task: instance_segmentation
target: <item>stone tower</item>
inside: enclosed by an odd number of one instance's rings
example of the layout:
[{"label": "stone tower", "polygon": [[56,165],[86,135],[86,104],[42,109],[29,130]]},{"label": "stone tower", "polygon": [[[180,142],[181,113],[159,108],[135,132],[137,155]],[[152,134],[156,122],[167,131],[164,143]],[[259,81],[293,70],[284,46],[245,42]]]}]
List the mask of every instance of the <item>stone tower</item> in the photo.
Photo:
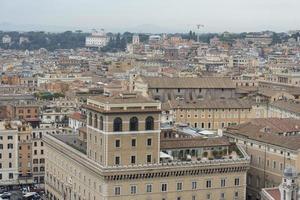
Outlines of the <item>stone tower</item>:
[{"label": "stone tower", "polygon": [[297,200],[298,192],[297,178],[298,176],[297,172],[294,168],[290,167],[287,167],[284,171],[283,175],[283,179],[281,184],[279,187],[281,198],[281,200]]}]

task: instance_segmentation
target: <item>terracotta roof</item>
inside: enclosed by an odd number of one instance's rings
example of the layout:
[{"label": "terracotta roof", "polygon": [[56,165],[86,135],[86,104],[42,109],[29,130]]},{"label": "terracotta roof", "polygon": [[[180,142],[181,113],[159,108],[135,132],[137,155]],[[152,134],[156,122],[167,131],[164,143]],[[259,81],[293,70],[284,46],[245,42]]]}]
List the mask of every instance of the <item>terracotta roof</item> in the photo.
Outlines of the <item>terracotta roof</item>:
[{"label": "terracotta roof", "polygon": [[264,190],[267,194],[273,198],[272,200],[280,200],[281,198],[280,192],[278,188],[266,188],[268,189],[264,189]]},{"label": "terracotta roof", "polygon": [[219,138],[204,138],[198,137],[200,138],[188,138],[168,139],[162,139],[160,142],[160,148],[163,149],[177,149],[186,148],[205,147],[224,146],[228,146],[230,145],[229,141],[225,137]]},{"label": "terracotta roof", "polygon": [[300,103],[299,101],[289,100],[278,100],[280,101],[275,101],[270,104],[270,106],[273,106],[283,110],[287,110],[286,111],[295,113],[300,114]]},{"label": "terracotta roof", "polygon": [[141,77],[144,82],[148,84],[148,88],[222,88],[235,89],[236,87],[234,83],[230,78],[218,77],[207,77],[203,78],[179,77],[173,78],[167,77]]},{"label": "terracotta roof", "polygon": [[261,142],[286,148],[294,150],[300,149],[300,135],[288,136],[279,135],[279,133],[292,132],[300,132],[300,120],[292,119],[267,118],[269,119],[255,119],[247,123],[242,124],[235,126],[228,127],[224,133],[235,135],[238,137],[244,137]]},{"label": "terracotta roof", "polygon": [[252,124],[270,128],[270,131],[273,133],[278,133],[289,132],[300,131],[300,120],[289,118],[282,119],[280,118],[260,118],[251,120],[251,121]]},{"label": "terracotta roof", "polygon": [[85,117],[82,115],[80,114],[82,113],[76,112],[75,112],[71,114],[69,118],[79,121],[83,121],[84,122],[85,121]]},{"label": "terracotta roof", "polygon": [[223,109],[221,108],[228,109],[237,109],[235,108],[244,109],[248,109],[252,108],[253,103],[252,102],[248,100],[234,99],[202,99],[204,100],[186,101],[176,101],[174,100],[169,102],[169,105],[167,104],[163,104],[163,106],[170,106],[172,108],[185,108],[204,109]]}]

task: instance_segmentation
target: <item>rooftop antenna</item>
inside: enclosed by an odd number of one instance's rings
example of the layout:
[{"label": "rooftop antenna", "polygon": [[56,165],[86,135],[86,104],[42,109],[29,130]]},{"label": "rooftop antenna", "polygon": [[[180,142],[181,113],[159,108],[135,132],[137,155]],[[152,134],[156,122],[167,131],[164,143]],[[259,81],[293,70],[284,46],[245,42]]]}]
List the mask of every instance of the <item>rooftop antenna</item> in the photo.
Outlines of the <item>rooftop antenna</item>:
[{"label": "rooftop antenna", "polygon": [[196,26],[198,31],[197,36],[197,41],[199,44],[199,41],[200,29],[204,27],[205,26],[201,24],[197,24]]}]

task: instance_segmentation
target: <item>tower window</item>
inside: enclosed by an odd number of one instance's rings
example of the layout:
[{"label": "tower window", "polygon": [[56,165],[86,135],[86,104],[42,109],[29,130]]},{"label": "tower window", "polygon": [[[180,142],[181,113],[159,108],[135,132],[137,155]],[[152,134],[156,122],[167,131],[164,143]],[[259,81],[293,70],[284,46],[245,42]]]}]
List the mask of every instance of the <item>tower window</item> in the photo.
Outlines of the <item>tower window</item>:
[{"label": "tower window", "polygon": [[[92,113],[90,111],[89,116],[89,121],[88,125],[92,126]],[[34,139],[35,137],[35,133],[33,133],[34,135]]]},{"label": "tower window", "polygon": [[135,164],[136,162],[136,157],[135,156],[131,156],[131,164]]},{"label": "tower window", "polygon": [[136,147],[136,139],[132,139],[131,141],[131,145],[132,147]]},{"label": "tower window", "polygon": [[122,131],[122,119],[119,117],[118,117],[114,119],[113,130],[114,132],[118,132]]},{"label": "tower window", "polygon": [[154,120],[152,116],[150,116],[146,118],[145,123],[145,127],[146,125],[145,129],[148,130],[154,130]]},{"label": "tower window", "polygon": [[98,128],[98,117],[96,113],[94,116],[94,127],[97,128]]},{"label": "tower window", "polygon": [[119,165],[120,163],[120,158],[121,157],[117,156],[115,158],[115,165]]},{"label": "tower window", "polygon": [[103,130],[103,117],[102,116],[100,117],[99,128],[101,130]]},{"label": "tower window", "polygon": [[151,146],[152,144],[152,140],[153,139],[149,138],[147,140],[147,146]]},{"label": "tower window", "polygon": [[115,147],[118,148],[120,147],[120,140],[118,139],[116,140],[115,141]]},{"label": "tower window", "polygon": [[152,159],[152,156],[151,155],[147,155],[147,163],[151,163]]},{"label": "tower window", "polygon": [[132,117],[130,120],[130,131],[138,131],[138,118],[136,117]]}]

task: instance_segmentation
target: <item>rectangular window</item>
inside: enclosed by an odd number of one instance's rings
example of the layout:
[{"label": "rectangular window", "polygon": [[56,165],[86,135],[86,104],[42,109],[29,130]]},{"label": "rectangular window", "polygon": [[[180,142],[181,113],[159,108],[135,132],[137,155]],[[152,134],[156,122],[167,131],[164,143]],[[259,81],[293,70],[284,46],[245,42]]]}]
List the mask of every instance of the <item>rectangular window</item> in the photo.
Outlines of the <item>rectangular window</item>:
[{"label": "rectangular window", "polygon": [[178,182],[177,185],[177,191],[181,191],[182,189],[182,182]]},{"label": "rectangular window", "polygon": [[9,173],[9,179],[13,179],[13,173]]},{"label": "rectangular window", "polygon": [[147,163],[151,163],[152,159],[152,156],[151,155],[147,155]]},{"label": "rectangular window", "polygon": [[240,184],[240,179],[239,178],[235,178],[235,183],[234,181],[235,185],[235,186],[239,186]]},{"label": "rectangular window", "polygon": [[115,189],[115,195],[120,195],[121,189],[120,187],[115,187],[114,191]]},{"label": "rectangular window", "polygon": [[207,180],[206,183],[206,188],[211,188],[212,184],[211,185],[211,180]]},{"label": "rectangular window", "polygon": [[136,147],[136,139],[132,139],[131,141],[131,145],[132,147]]},{"label": "rectangular window", "polygon": [[116,148],[120,148],[120,140],[118,138],[115,142],[115,146]]},{"label": "rectangular window", "polygon": [[276,169],[276,161],[273,161],[273,169]]},{"label": "rectangular window", "polygon": [[152,144],[152,140],[153,139],[149,138],[147,140],[147,146],[151,146]]},{"label": "rectangular window", "polygon": [[225,198],[225,193],[222,192],[220,195],[220,198],[223,199]]},{"label": "rectangular window", "polygon": [[115,158],[115,165],[119,165],[120,163],[120,158],[121,157],[117,156]]},{"label": "rectangular window", "polygon": [[135,164],[136,162],[136,156],[131,156],[131,164]]},{"label": "rectangular window", "polygon": [[239,196],[238,192],[235,192],[235,197],[238,197]]},{"label": "rectangular window", "polygon": [[197,189],[197,183],[198,182],[194,181],[192,183],[192,189]]},{"label": "rectangular window", "polygon": [[225,179],[221,179],[221,187],[225,187],[226,185],[226,180]]},{"label": "rectangular window", "polygon": [[13,145],[14,144],[10,143],[8,144],[7,145],[8,150],[9,149],[13,149]]},{"label": "rectangular window", "polygon": [[209,200],[211,199],[211,194],[210,193],[206,195],[206,199]]},{"label": "rectangular window", "polygon": [[8,140],[13,140],[13,136],[8,136]]},{"label": "rectangular window", "polygon": [[131,194],[136,194],[137,190],[137,188],[134,184],[134,186],[131,186]]},{"label": "rectangular window", "polygon": [[147,193],[151,193],[152,191],[152,184],[147,184],[146,187],[146,191]]},{"label": "rectangular window", "polygon": [[167,192],[167,184],[166,183],[162,183],[161,186],[161,191],[163,192]]}]

